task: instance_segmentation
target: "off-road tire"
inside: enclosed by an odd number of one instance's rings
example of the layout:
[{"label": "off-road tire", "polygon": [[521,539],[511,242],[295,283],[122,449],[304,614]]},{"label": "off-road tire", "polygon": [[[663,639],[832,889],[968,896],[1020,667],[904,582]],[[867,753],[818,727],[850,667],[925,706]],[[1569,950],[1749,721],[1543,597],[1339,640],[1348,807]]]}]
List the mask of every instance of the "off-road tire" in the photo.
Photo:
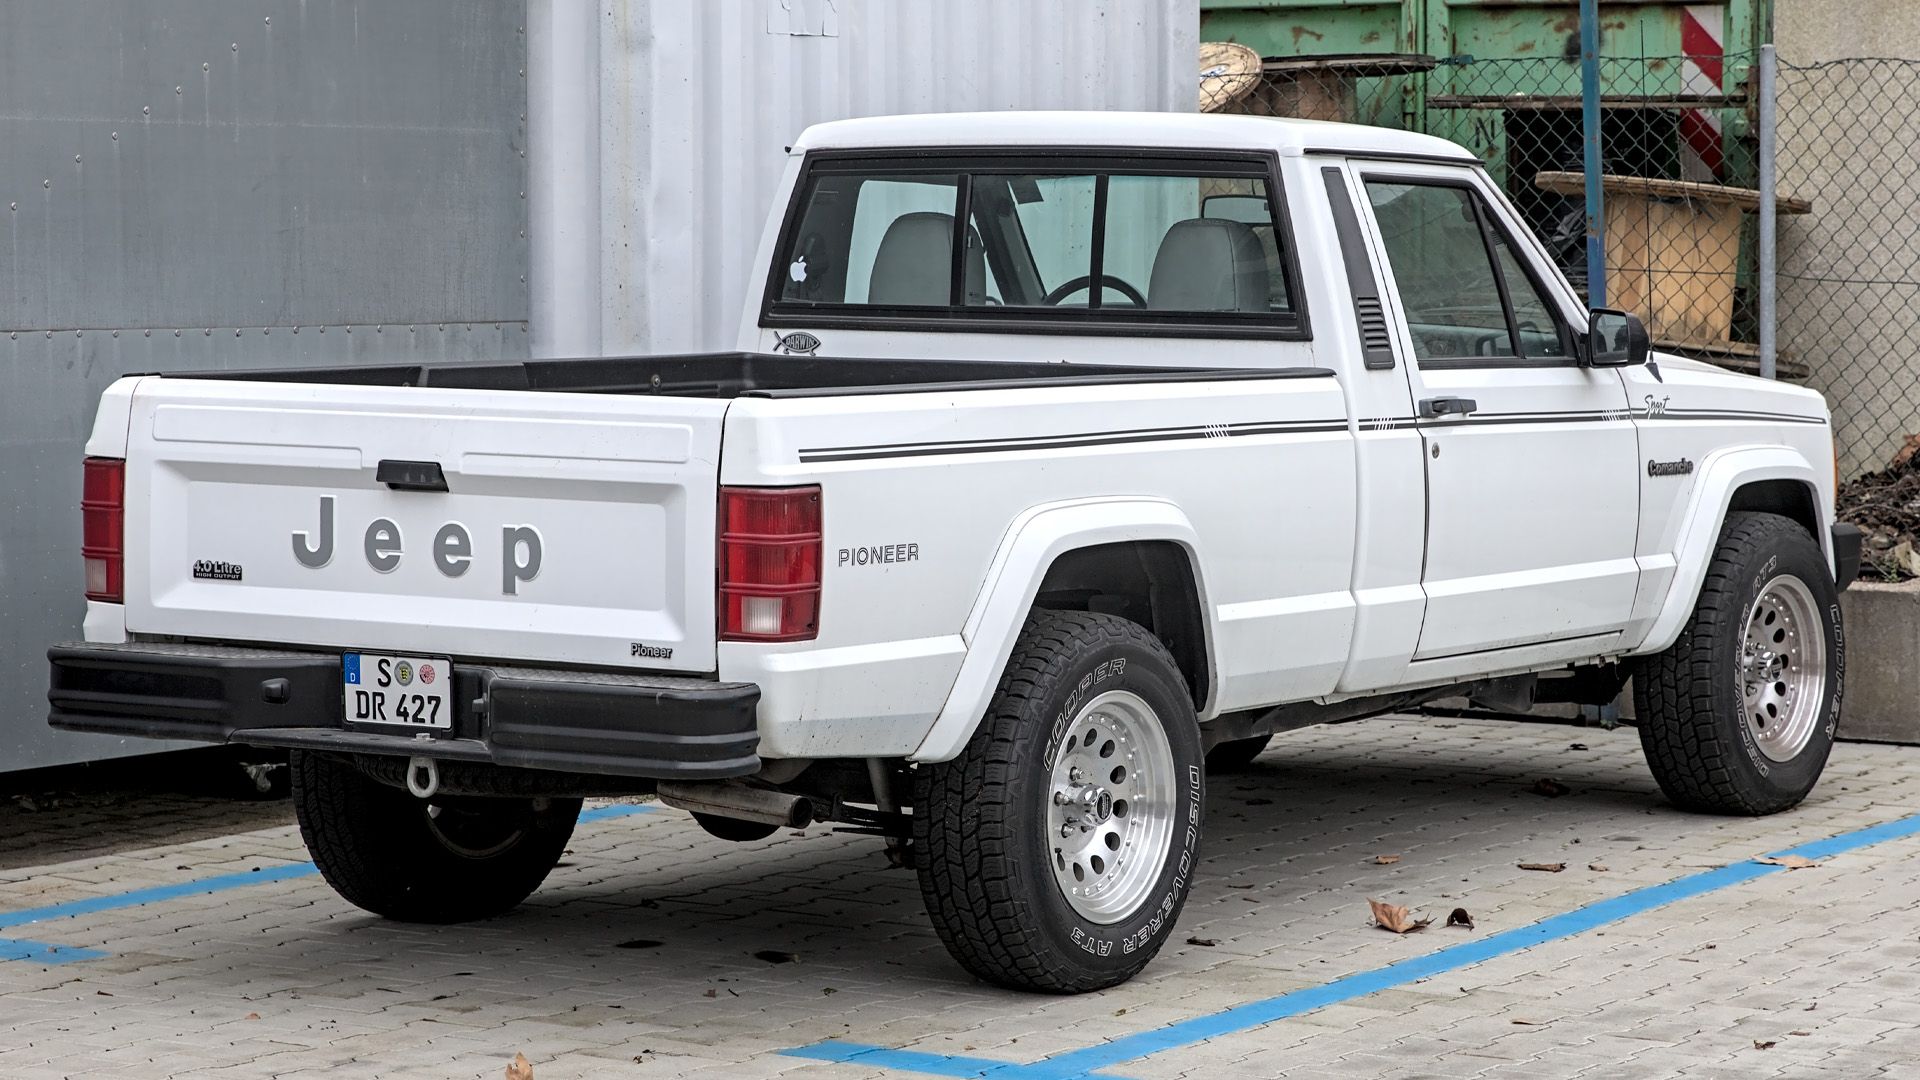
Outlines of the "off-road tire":
[{"label": "off-road tire", "polygon": [[[303,840],[324,878],[343,898],[370,912],[398,921],[447,924],[493,917],[514,908],[537,888],[561,857],[578,817],[582,800],[460,796],[437,796],[427,801],[366,775],[348,760],[297,750],[291,753],[292,795]],[[438,808],[438,818],[429,817],[429,807]]]},{"label": "off-road tire", "polygon": [[[1676,641],[1666,651],[1639,662],[1633,674],[1636,721],[1645,755],[1660,788],[1675,805],[1692,811],[1754,816],[1787,810],[1802,801],[1820,777],[1833,743],[1841,705],[1845,652],[1837,590],[1821,549],[1803,527],[1789,519],[1766,513],[1736,512],[1728,515],[1694,610]],[[1749,614],[1766,583],[1788,573],[1807,585],[1817,610],[1819,641],[1825,645],[1825,677],[1814,725],[1805,745],[1787,761],[1771,760],[1756,743],[1745,715],[1741,661]]]},{"label": "off-road tire", "polygon": [[[1031,616],[1014,649],[986,715],[964,750],[953,760],[915,769],[914,858],[928,913],[945,946],[962,966],[985,981],[1020,990],[1057,993],[1089,992],[1122,983],[1144,968],[1172,932],[1197,865],[1204,799],[1201,742],[1190,693],[1174,659],[1160,641],[1138,624],[1111,615],[1041,611]],[[1171,838],[1159,871],[1135,910],[1109,924],[1090,922],[1071,907],[1056,881],[1049,840],[1052,769],[1062,742],[1084,703],[1115,689],[1136,695],[1150,706],[1171,747]]]},{"label": "off-road tire", "polygon": [[1206,752],[1205,761],[1207,772],[1211,774],[1239,772],[1247,769],[1269,744],[1273,736],[1269,734],[1221,742]]}]

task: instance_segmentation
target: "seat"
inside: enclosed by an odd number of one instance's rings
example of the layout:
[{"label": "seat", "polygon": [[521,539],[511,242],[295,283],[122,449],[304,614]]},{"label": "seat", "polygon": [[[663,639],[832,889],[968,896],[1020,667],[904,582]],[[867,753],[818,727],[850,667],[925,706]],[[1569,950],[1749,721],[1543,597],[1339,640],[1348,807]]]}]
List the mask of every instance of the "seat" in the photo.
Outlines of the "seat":
[{"label": "seat", "polygon": [[[954,216],[928,210],[903,214],[890,224],[875,252],[866,303],[881,306],[946,306],[950,304],[951,250]],[[968,303],[979,303],[984,294],[984,258],[977,231],[970,229],[966,271]]]},{"label": "seat", "polygon": [[1197,218],[1176,222],[1162,238],[1152,267],[1147,299],[1149,309],[1183,311],[1229,311],[1266,313],[1270,310],[1268,273],[1265,252],[1255,232],[1245,223],[1225,219]]}]

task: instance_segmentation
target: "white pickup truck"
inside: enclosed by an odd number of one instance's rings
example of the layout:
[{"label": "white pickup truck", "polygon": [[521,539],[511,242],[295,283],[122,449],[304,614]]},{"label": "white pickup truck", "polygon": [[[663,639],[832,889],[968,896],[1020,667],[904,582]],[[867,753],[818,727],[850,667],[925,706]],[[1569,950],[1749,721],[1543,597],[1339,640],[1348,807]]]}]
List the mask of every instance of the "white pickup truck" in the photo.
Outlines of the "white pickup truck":
[{"label": "white pickup truck", "polygon": [[1818,394],[1656,354],[1632,315],[1586,310],[1496,183],[1456,144],[1380,129],[1222,115],[1004,113],[853,120],[812,127],[792,147],[736,353],[128,377],[105,392],[87,450],[83,504],[88,640],[51,649],[51,723],[65,729],[289,748],[302,833],[327,880],[353,903],[396,920],[459,921],[505,912],[535,889],[560,855],[584,796],[654,792],[731,841],[818,819],[876,833],[919,877],[937,931],[967,970],[1005,986],[1066,993],[1110,986],[1138,973],[1168,938],[1198,867],[1206,769],[1246,764],[1274,732],[1407,708],[1447,694],[1500,703],[1610,701],[1632,675],[1638,730],[1660,788],[1683,808],[1754,815],[1793,807],[1815,783],[1834,739],[1845,662],[1837,593],[1857,572],[1858,532],[1836,523],[1829,413]]}]

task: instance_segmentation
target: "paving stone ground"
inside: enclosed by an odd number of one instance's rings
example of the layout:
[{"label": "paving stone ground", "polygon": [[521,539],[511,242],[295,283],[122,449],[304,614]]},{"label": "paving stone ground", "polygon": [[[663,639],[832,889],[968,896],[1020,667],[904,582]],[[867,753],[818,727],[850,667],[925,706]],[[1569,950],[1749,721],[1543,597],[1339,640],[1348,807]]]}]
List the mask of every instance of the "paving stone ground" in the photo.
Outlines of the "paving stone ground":
[{"label": "paving stone ground", "polygon": [[[549,882],[516,914],[474,926],[434,927],[388,924],[351,908],[312,875],[11,926],[9,912],[305,862],[297,831],[285,824],[175,842],[148,832],[135,845],[77,856],[51,843],[45,859],[0,868],[0,935],[101,951],[104,957],[59,964],[0,960],[0,1077],[497,1078],[520,1051],[540,1078],[901,1078],[915,1075],[863,1061],[827,1064],[778,1052],[830,1040],[1023,1064],[1364,972],[1715,867],[1920,813],[1920,749],[1842,744],[1821,786],[1800,810],[1767,819],[1700,818],[1667,807],[1645,770],[1634,732],[1433,718],[1368,721],[1282,736],[1248,774],[1213,779],[1204,865],[1173,942],[1137,981],[1079,998],[1030,997],[980,986],[950,963],[923,916],[912,874],[887,868],[876,840],[814,828],[747,845],[711,841],[684,815],[665,809],[584,824]],[[1920,837],[1862,846],[1805,870],[1779,871],[1444,974],[1107,1067],[1101,1076],[1196,1078],[1910,1077],[1920,1075]],[[1477,926],[1396,936],[1368,926],[1369,896],[1439,917],[1464,906]],[[91,819],[88,830],[153,830],[157,822],[132,812]],[[15,819],[9,850],[19,851],[39,816]],[[1518,870],[1519,862],[1566,862],[1563,873]],[[1532,792],[1543,777],[1570,789],[1555,799]]]}]

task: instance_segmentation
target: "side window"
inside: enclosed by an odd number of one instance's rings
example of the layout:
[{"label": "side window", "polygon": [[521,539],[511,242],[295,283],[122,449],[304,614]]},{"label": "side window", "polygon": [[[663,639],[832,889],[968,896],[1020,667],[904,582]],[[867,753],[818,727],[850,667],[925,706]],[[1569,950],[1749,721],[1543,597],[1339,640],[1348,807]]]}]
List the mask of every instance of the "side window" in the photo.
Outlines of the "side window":
[{"label": "side window", "polygon": [[1367,190],[1398,289],[1417,361],[1570,357],[1554,304],[1526,272],[1525,264],[1478,194],[1465,187],[1434,183],[1367,180]]},{"label": "side window", "polygon": [[1492,231],[1496,258],[1510,297],[1522,355],[1527,357],[1562,358],[1571,356],[1560,331],[1560,320],[1555,317],[1555,306],[1526,273],[1520,256],[1512,247],[1504,231],[1495,227]]},{"label": "side window", "polygon": [[1511,357],[1516,355],[1499,284],[1481,228],[1472,192],[1459,187],[1369,180],[1366,185],[1408,323],[1416,360]]}]

